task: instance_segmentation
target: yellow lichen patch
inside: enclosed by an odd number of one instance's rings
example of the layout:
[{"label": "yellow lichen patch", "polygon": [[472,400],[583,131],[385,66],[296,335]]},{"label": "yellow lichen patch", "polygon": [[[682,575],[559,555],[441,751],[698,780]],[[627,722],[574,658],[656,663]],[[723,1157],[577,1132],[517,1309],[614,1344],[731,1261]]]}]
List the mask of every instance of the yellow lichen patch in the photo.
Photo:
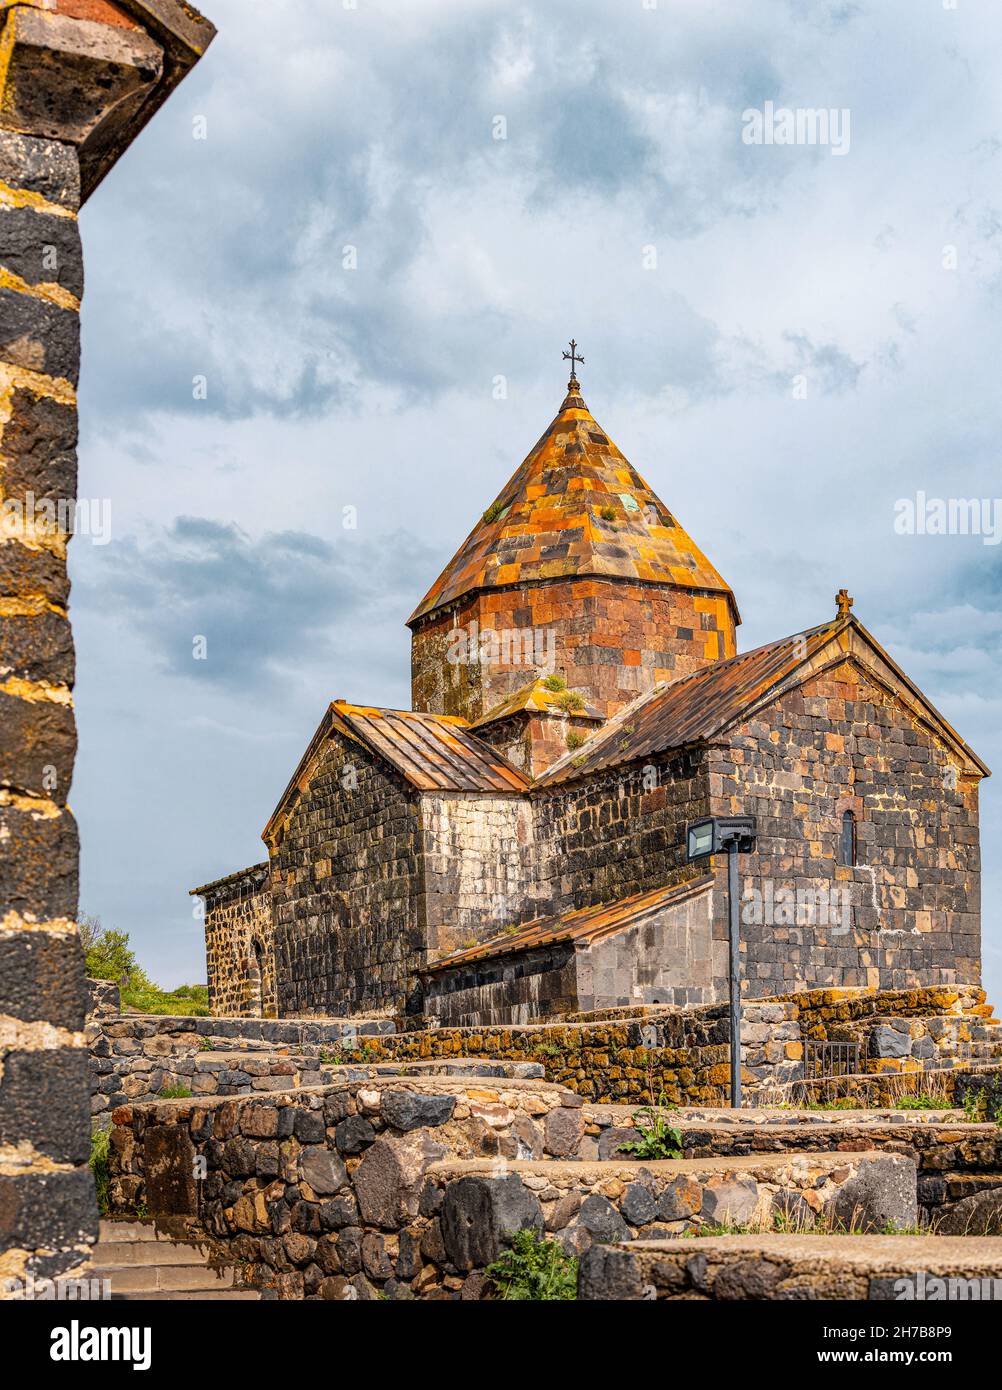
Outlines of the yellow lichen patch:
[{"label": "yellow lichen patch", "polygon": [[[66,559],[69,534],[61,529],[36,525],[33,519],[3,514],[0,530],[0,544],[9,543],[22,544],[27,550],[38,551],[47,551],[58,559]],[[4,500],[0,493],[0,504]]]},{"label": "yellow lichen patch", "polygon": [[31,702],[45,702],[72,706],[72,693],[67,686],[46,681],[30,681],[17,677],[11,677],[0,684],[0,693]]},{"label": "yellow lichen patch", "polygon": [[0,399],[4,398],[10,390],[20,388],[37,396],[51,398],[63,404],[76,406],[76,390],[68,379],[54,377],[22,367],[7,363],[0,363]]},{"label": "yellow lichen patch", "polygon": [[0,598],[0,618],[24,616],[38,616],[46,612],[51,612],[61,616],[66,616],[66,609],[60,605],[54,604],[42,595],[33,595],[28,597],[8,598]]},{"label": "yellow lichen patch", "polygon": [[29,190],[14,188],[0,180],[0,207],[15,208],[27,208],[44,215],[61,217],[76,220],[78,215],[74,210],[51,201],[39,193]]},{"label": "yellow lichen patch", "polygon": [[42,819],[54,819],[63,813],[62,809],[54,802],[47,798],[31,797],[12,792],[6,789],[0,789],[0,807],[8,806]]},{"label": "yellow lichen patch", "polygon": [[77,924],[71,919],[63,918],[40,920],[30,915],[24,916],[12,910],[6,913],[0,921],[0,935],[11,935],[25,931],[45,932],[54,936],[70,936],[78,933]]},{"label": "yellow lichen patch", "polygon": [[82,1048],[86,1046],[86,1033],[61,1027],[39,1020],[27,1022],[5,1015],[0,1015],[0,1049],[16,1049],[21,1052],[51,1050],[69,1048]]},{"label": "yellow lichen patch", "polygon": [[49,281],[32,284],[0,266],[0,287],[41,299],[58,307],[79,313],[80,303],[78,298],[56,282]]}]

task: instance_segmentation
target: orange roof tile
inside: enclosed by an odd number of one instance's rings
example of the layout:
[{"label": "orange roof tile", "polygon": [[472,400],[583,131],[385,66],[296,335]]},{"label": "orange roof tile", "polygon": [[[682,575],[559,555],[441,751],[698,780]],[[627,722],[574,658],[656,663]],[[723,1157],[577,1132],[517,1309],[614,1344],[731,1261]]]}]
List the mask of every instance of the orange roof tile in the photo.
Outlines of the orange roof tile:
[{"label": "orange roof tile", "polygon": [[[470,592],[554,578],[580,576],[610,577],[713,591],[726,597],[738,612],[730,588],[680,524],[629,463],[591,415],[575,385],[564,400],[559,413],[408,620],[409,625]],[[602,518],[601,512],[611,507],[613,519]]]}]

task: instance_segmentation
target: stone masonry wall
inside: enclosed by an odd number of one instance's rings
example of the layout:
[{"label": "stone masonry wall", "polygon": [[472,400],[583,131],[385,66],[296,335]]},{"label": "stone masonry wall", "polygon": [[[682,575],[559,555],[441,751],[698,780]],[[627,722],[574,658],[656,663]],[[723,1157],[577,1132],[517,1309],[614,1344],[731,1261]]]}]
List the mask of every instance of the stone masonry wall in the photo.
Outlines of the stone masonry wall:
[{"label": "stone masonry wall", "polygon": [[338,1015],[404,1007],[413,970],[420,959],[423,940],[418,801],[401,779],[359,744],[332,737],[325,747],[318,770],[293,810],[271,860],[274,911],[278,1006],[280,1015]]},{"label": "stone masonry wall", "polygon": [[563,943],[510,956],[494,957],[473,965],[429,976],[424,980],[423,1001],[424,1016],[444,1026],[488,1027],[499,1024],[528,1024],[542,1017],[552,1018],[578,1009],[578,968],[573,945]]},{"label": "stone masonry wall", "polygon": [[[565,1086],[592,1101],[655,1103],[662,1097],[667,1104],[712,1105],[726,1103],[729,1093],[729,1022],[724,1004],[702,1008],[658,1010],[645,1019],[575,1024],[438,1028],[421,1032],[384,1035],[371,1041],[367,1050],[372,1059],[416,1059],[448,1056],[542,1062],[548,1080]],[[803,1053],[795,1005],[766,1002],[746,1005],[743,1010],[743,1078],[745,1085],[771,1091],[803,1076]]]},{"label": "stone masonry wall", "polygon": [[[84,960],[77,929],[79,844],[75,822],[68,806],[77,742],[73,705],[75,658],[68,612],[67,548],[77,524],[77,386],[80,362],[80,311],[84,282],[78,212],[82,201],[130,144],[151,114],[209,43],[215,31],[191,6],[163,0],[151,28],[110,3],[91,7],[87,21],[69,0],[0,5],[0,820],[0,1287],[29,1275],[46,1279],[84,1267],[97,1231],[97,1208],[88,1160],[90,1139],[85,1028],[87,1001]],[[131,6],[146,18],[149,6]]]},{"label": "stone masonry wall", "polygon": [[205,935],[208,987],[210,1011],[217,1016],[277,1017],[277,996],[272,897],[266,862],[209,888],[202,895],[205,902]]},{"label": "stone masonry wall", "polygon": [[600,1163],[583,1158],[595,1130],[576,1097],[560,1088],[533,1081],[466,1082],[438,1078],[424,1082],[397,1079],[343,1084],[266,1097],[129,1106],[115,1112],[111,1148],[111,1203],[122,1214],[143,1206],[156,1218],[193,1221],[228,1261],[240,1260],[247,1281],[273,1289],[283,1298],[481,1298],[485,1270],[519,1229],[545,1230],[576,1255],[604,1242],[692,1232],[726,1221],[763,1222],[782,1218],[861,1220],[868,1228],[915,1218],[915,1166],[907,1156],[865,1151],[728,1160],[638,1161],[622,1156]]},{"label": "stone masonry wall", "polygon": [[519,921],[533,895],[532,808],[524,797],[424,793],[421,798],[421,841],[425,895],[426,952],[420,955],[420,965],[438,956],[491,937],[510,923]]},{"label": "stone masonry wall", "polygon": [[[758,849],[743,865],[743,893],[755,888],[764,895],[768,886],[845,888],[851,896],[851,926],[743,922],[745,990],[753,996],[828,985],[906,988],[924,985],[978,984],[980,972],[980,869],[977,790],[956,776],[946,749],[895,700],[852,664],[846,662],[791,693],[734,731],[726,746],[709,750],[708,767],[714,812],[758,815]],[[844,868],[838,855],[842,816],[847,809],[856,815],[857,865]]]},{"label": "stone masonry wall", "polygon": [[709,888],[670,905],[661,912],[592,944],[566,942],[542,949],[501,954],[427,976],[424,983],[424,1013],[444,1025],[485,1027],[497,1024],[528,1023],[574,1013],[626,1006],[703,1004],[715,1001],[722,958],[714,969],[713,894]]},{"label": "stone masonry wall", "polygon": [[[447,611],[435,612],[415,625],[412,638],[412,703],[414,709],[463,716],[473,723],[523,687],[554,671],[608,716],[660,681],[675,679],[735,653],[735,625],[729,599],[719,594],[607,579],[581,578],[537,582],[521,587],[468,595]],[[486,631],[526,635],[491,663],[448,660],[457,628],[475,634],[474,652],[484,649],[479,635]]]},{"label": "stone masonry wall", "polygon": [[695,878],[702,870],[684,862],[685,825],[709,813],[709,780],[698,759],[683,753],[658,766],[636,762],[564,787],[540,790],[533,798],[535,813],[535,893],[539,913],[589,906]]},{"label": "stone masonry wall", "polygon": [[6,1037],[0,1051],[0,1212],[0,1273],[15,1277],[28,1269],[45,1277],[79,1263],[96,1231],[96,1209],[88,1170],[89,1124],[86,1112],[86,1055],[82,1045],[86,1001],[83,955],[77,934],[78,834],[67,801],[77,744],[73,708],[74,650],[67,610],[66,529],[59,526],[55,505],[75,499],[80,298],[84,286],[78,226],[79,168],[73,147],[0,129],[0,508],[0,975],[0,1024]]}]

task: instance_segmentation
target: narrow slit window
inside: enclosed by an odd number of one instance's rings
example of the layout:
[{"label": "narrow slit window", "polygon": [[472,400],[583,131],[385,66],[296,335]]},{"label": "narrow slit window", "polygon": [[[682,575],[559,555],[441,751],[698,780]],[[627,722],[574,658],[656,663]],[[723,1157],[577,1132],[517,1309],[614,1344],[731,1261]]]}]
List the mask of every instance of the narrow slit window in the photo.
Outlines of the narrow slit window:
[{"label": "narrow slit window", "polygon": [[841,840],[841,862],[843,866],[850,867],[855,866],[857,862],[857,835],[856,818],[852,810],[846,810],[842,817]]}]

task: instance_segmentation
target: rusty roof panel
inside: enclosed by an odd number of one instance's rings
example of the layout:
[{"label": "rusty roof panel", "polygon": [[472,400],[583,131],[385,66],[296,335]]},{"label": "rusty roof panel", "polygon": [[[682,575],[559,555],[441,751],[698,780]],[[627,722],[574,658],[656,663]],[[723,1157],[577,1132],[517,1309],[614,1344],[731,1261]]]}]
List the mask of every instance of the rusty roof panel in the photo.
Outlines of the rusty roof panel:
[{"label": "rusty roof panel", "polygon": [[536,786],[552,785],[710,738],[743,713],[825,645],[845,622],[836,620],[735,657],[715,663],[689,677],[655,687],[620,711],[575,754],[566,754],[538,777]]},{"label": "rusty roof panel", "polygon": [[493,792],[519,792],[528,789],[528,780],[494,749],[471,732],[465,721],[452,717],[355,705],[336,700],[331,708],[355,735],[383,757],[418,789]]},{"label": "rusty roof panel", "polygon": [[610,903],[593,906],[535,920],[510,933],[497,936],[477,945],[450,954],[433,963],[420,973],[433,974],[491,959],[564,942],[587,946],[635,925],[710,888],[714,880],[712,874],[707,873],[688,881],[635,895]]}]

